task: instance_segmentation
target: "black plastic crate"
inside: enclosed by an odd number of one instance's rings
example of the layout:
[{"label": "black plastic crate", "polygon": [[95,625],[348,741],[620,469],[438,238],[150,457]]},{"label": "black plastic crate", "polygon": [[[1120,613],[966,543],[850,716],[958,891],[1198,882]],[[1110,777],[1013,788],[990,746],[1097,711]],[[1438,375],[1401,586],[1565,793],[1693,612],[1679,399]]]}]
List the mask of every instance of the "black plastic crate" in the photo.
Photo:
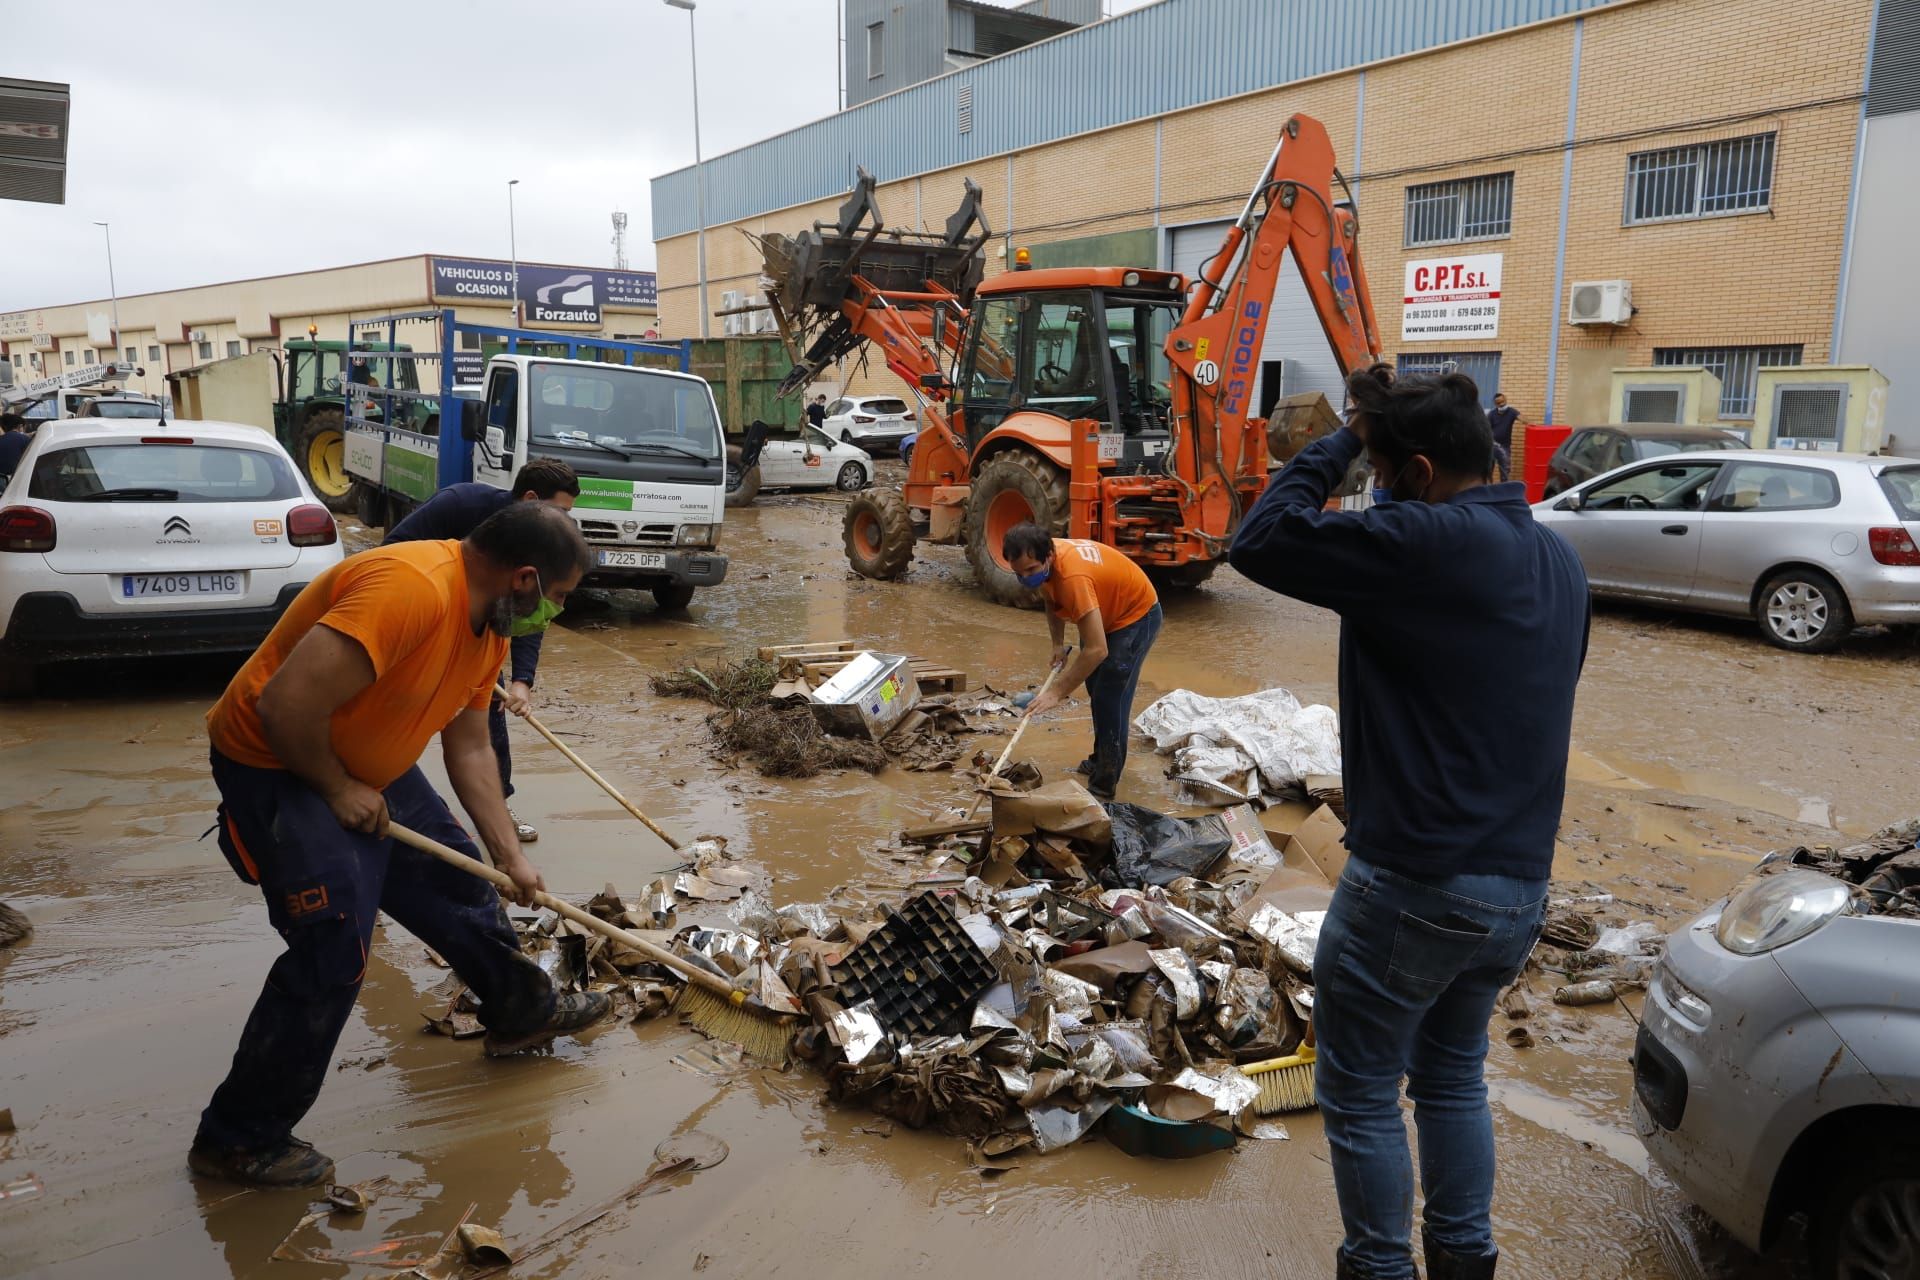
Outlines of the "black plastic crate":
[{"label": "black plastic crate", "polygon": [[947,1034],[960,1030],[980,993],[1000,979],[997,970],[974,942],[943,898],[929,891],[907,902],[831,971],[840,1003],[849,1007],[872,999],[879,1020],[888,1031],[911,1038]]}]

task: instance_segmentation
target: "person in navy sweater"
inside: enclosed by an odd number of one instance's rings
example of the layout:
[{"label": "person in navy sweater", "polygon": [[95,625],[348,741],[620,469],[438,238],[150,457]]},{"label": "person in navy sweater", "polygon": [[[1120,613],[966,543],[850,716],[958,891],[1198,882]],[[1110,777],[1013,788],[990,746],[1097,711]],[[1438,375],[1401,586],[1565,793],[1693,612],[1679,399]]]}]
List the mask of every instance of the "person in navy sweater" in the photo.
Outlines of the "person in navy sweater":
[{"label": "person in navy sweater", "polygon": [[[1520,483],[1487,484],[1494,447],[1474,382],[1463,375],[1398,379],[1380,364],[1350,376],[1348,426],[1304,449],[1270,484],[1235,536],[1229,563],[1257,584],[1340,614],[1339,689],[1349,852],[1314,955],[1316,1080],[1345,1232],[1336,1274],[1356,1280],[1412,1280],[1412,1170],[1401,1112],[1401,1079],[1414,1103],[1424,1201],[1423,1237],[1429,1280],[1491,1278],[1498,1257],[1489,1223],[1496,1157],[1484,1078],[1488,1023],[1497,993],[1518,974],[1541,931],[1563,798],[1576,684],[1586,655],[1589,618],[1587,579],[1572,547],[1533,519]],[[1363,451],[1375,470],[1375,504],[1364,512],[1324,509]]]},{"label": "person in navy sweater", "polygon": [[[569,511],[580,492],[579,478],[568,464],[551,458],[533,458],[520,468],[509,490],[481,483],[460,483],[443,488],[387,532],[383,545],[409,541],[463,539],[490,516],[516,500],[542,501]],[[512,797],[510,744],[507,729],[506,712],[525,717],[531,711],[531,694],[541,650],[542,635],[547,618],[537,630],[515,635],[510,646],[510,677],[505,701],[496,696],[491,704],[488,725],[505,796]],[[539,832],[510,811],[521,843],[537,842]]]}]

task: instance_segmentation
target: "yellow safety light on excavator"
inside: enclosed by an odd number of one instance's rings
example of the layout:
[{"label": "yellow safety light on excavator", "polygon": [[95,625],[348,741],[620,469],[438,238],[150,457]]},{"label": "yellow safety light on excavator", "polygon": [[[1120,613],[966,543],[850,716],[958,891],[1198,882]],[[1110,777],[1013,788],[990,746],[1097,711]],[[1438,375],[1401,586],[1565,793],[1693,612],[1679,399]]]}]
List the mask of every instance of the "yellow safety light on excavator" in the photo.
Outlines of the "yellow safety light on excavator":
[{"label": "yellow safety light on excavator", "polygon": [[1014,270],[1027,270],[1031,268],[1031,257],[1029,249],[1022,247],[1015,251]]},{"label": "yellow safety light on excavator", "polygon": [[310,340],[316,339],[317,334],[317,323],[310,323],[307,327],[307,334]]}]

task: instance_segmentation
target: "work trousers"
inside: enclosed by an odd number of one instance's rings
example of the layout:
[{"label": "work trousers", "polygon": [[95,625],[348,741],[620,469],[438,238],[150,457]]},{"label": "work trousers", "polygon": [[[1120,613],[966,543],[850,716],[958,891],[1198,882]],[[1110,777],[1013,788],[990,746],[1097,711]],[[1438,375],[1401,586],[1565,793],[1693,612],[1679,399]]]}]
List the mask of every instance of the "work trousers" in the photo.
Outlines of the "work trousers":
[{"label": "work trousers", "polygon": [[[373,925],[381,910],[444,958],[480,999],[479,1019],[489,1030],[512,1036],[543,1026],[551,1015],[556,997],[550,979],[521,951],[494,886],[410,847],[343,828],[320,795],[290,772],[241,765],[215,750],[210,758],[221,800],[218,831],[221,849],[242,879],[260,886],[271,922],[288,945],[270,969],[244,1029],[228,1075],[201,1116],[200,1139],[221,1147],[265,1151],[286,1140],[318,1096],[335,1048],[363,981]],[[482,856],[416,765],[384,792],[391,819],[477,859]]]},{"label": "work trousers", "polygon": [[1402,1077],[1414,1105],[1426,1228],[1436,1242],[1454,1254],[1481,1258],[1495,1253],[1490,1217],[1495,1167],[1494,1139],[1484,1077],[1489,1020],[1498,993],[1517,976],[1541,933],[1548,881],[1472,873],[1417,880],[1350,856],[1322,928],[1313,964],[1317,1045],[1316,1086],[1345,1233],[1341,1259],[1355,1280],[1416,1280],[1411,1244],[1413,1183],[1400,1094]]},{"label": "work trousers", "polygon": [[1126,762],[1131,722],[1131,710],[1144,660],[1161,629],[1164,614],[1157,602],[1144,617],[1107,635],[1108,655],[1085,680],[1094,726],[1094,748],[1089,782],[1094,791],[1108,794],[1116,790]]},{"label": "work trousers", "polygon": [[509,798],[515,793],[511,779],[512,769],[508,731],[507,713],[501,700],[495,696],[490,705],[488,720],[489,735],[497,762],[504,795]]}]

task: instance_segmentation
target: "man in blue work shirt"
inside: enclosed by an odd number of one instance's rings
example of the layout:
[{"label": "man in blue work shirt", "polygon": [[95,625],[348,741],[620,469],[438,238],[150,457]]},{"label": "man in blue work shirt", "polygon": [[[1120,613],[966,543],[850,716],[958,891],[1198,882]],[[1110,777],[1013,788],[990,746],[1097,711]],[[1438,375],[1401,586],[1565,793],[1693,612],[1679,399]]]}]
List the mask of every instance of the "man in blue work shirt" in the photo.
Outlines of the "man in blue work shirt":
[{"label": "man in blue work shirt", "polygon": [[[1586,575],[1568,543],[1533,520],[1521,484],[1486,484],[1494,450],[1475,384],[1464,375],[1399,380],[1382,364],[1349,377],[1349,427],[1304,449],[1272,482],[1239,531],[1229,554],[1235,568],[1261,585],[1341,615],[1339,684],[1349,853],[1314,955],[1316,1078],[1345,1232],[1336,1274],[1354,1280],[1412,1280],[1412,1174],[1401,1111],[1400,1079],[1413,1099],[1425,1201],[1423,1230],[1428,1280],[1484,1280],[1498,1261],[1489,1221],[1496,1160],[1484,1078],[1488,1021],[1498,992],[1518,974],[1540,933],[1563,798],[1575,688],[1585,657],[1589,615]],[[1363,449],[1375,468],[1375,506],[1357,513],[1324,508]]]},{"label": "man in blue work shirt", "polygon": [[[549,458],[532,458],[519,470],[510,489],[505,490],[481,483],[460,483],[444,488],[390,530],[382,545],[409,541],[463,539],[495,512],[517,500],[537,500],[570,511],[580,491],[579,480],[569,464]],[[488,723],[505,797],[512,797],[510,745],[505,714],[509,711],[523,717],[530,713],[532,688],[541,650],[543,629],[514,636],[510,648],[511,677],[505,701],[496,696],[490,706]],[[537,842],[538,831],[509,810],[521,843]]]}]

